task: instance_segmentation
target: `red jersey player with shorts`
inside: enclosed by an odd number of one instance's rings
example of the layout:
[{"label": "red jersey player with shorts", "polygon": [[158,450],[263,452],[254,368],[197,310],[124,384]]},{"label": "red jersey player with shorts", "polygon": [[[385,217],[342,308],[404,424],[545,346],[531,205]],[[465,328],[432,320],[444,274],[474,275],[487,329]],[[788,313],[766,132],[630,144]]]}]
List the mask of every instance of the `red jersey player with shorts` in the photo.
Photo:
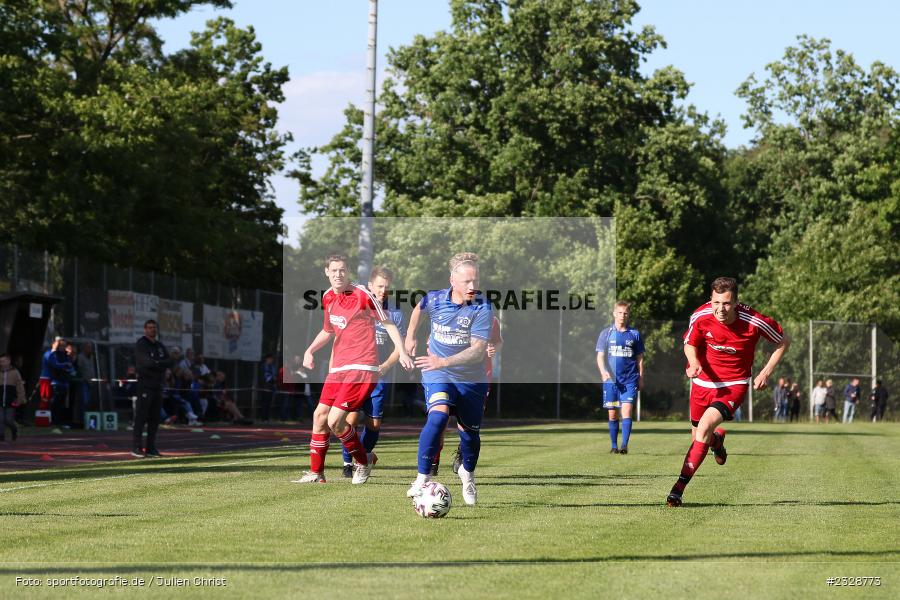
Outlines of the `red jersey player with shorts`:
[{"label": "red jersey player with shorts", "polygon": [[753,389],[760,390],[766,388],[767,380],[789,346],[789,340],[775,320],[739,303],[737,282],[733,278],[721,277],[712,282],[711,300],[694,311],[684,338],[684,350],[688,363],[686,374],[691,379],[690,414],[693,441],[685,457],[680,475],[667,498],[667,506],[680,507],[684,490],[711,448],[718,464],[725,465],[727,454],[724,445],[725,431],[717,427],[725,420],[732,421],[734,411],[742,405],[751,382],[751,371],[756,346],[761,336],[776,345],[775,349],[764,367],[752,381]]},{"label": "red jersey player with shorts", "polygon": [[314,369],[314,353],[323,347],[334,337],[334,342],[329,369],[313,419],[313,426],[310,447],[310,471],[305,473],[294,483],[325,483],[324,466],[331,431],[335,434],[356,462],[352,484],[362,484],[368,480],[372,466],[355,429],[347,423],[347,416],[358,411],[377,384],[380,364],[375,335],[375,321],[381,322],[399,354],[399,363],[407,370],[412,368],[413,363],[403,346],[397,327],[370,291],[362,286],[351,283],[348,277],[346,256],[330,255],[325,260],[325,273],[332,287],[323,296],[324,326],[304,354],[303,366],[309,370]]}]

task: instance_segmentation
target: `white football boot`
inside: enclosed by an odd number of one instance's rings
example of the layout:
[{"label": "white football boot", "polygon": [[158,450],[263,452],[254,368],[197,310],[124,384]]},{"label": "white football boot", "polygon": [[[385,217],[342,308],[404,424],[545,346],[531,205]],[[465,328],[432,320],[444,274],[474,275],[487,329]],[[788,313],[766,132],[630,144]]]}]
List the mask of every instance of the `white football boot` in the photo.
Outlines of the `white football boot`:
[{"label": "white football boot", "polygon": [[291,483],[326,483],[324,473],[320,473],[316,472],[306,471],[300,478],[295,480],[291,480]]},{"label": "white football boot", "polygon": [[477,500],[477,490],[475,482],[474,472],[467,471],[464,466],[460,466],[458,474],[462,482],[462,491],[465,504],[470,505],[475,505]]},{"label": "white football boot", "polygon": [[357,464],[354,467],[352,480],[352,484],[362,484],[366,483],[371,474],[373,464],[370,461],[367,465]]},{"label": "white football boot", "polygon": [[430,475],[426,474],[418,474],[416,479],[411,485],[406,494],[407,497],[414,497],[418,495],[422,492],[422,487],[427,483],[431,481]]}]

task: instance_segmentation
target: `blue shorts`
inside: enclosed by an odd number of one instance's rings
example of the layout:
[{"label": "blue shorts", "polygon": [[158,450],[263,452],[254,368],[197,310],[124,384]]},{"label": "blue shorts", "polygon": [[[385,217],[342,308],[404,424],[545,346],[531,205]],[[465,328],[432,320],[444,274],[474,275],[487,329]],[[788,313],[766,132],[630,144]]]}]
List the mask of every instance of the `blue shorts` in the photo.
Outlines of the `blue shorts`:
[{"label": "blue shorts", "polygon": [[623,403],[628,403],[632,404],[637,400],[638,385],[636,381],[631,383],[619,383],[613,380],[602,383],[603,395],[603,408],[608,409],[619,409]]},{"label": "blue shorts", "polygon": [[363,404],[362,410],[369,418],[382,419],[383,415],[384,403],[389,390],[390,383],[383,380],[379,380],[376,386],[369,396],[365,400]]},{"label": "blue shorts", "polygon": [[435,406],[443,405],[450,406],[450,415],[455,415],[459,424],[465,429],[479,432],[484,412],[485,399],[489,384],[485,383],[439,383],[423,384],[427,406],[429,411]]}]

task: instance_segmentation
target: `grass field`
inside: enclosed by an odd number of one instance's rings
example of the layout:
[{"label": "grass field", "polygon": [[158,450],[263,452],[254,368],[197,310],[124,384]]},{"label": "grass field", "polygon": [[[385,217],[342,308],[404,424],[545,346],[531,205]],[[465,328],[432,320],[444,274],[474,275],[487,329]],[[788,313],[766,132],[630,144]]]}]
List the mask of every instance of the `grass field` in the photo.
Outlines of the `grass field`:
[{"label": "grass field", "polygon": [[[900,597],[900,425],[863,423],[846,426],[735,424],[729,429],[729,464],[719,467],[710,455],[686,491],[684,507],[668,509],[663,500],[676,477],[689,440],[683,424],[643,422],[636,426],[629,456],[608,455],[608,437],[603,423],[568,423],[485,430],[478,472],[479,506],[464,506],[458,480],[445,465],[438,479],[450,487],[455,504],[445,520],[423,520],[415,514],[404,492],[414,475],[415,439],[381,439],[379,462],[368,484],[357,487],[340,478],[335,442],[329,457],[329,484],[304,486],[287,483],[307,462],[306,449],[297,446],[188,458],[98,464],[62,469],[0,474],[2,530],[0,597],[94,597],[126,593],[144,598],[187,597],[331,598],[335,597],[574,598],[759,598]],[[144,588],[49,587],[50,578],[144,578]],[[828,587],[826,577],[881,577],[881,587]],[[225,578],[226,587],[194,585],[193,577]],[[188,579],[189,586],[177,588],[157,584],[155,577]],[[42,581],[41,586],[16,585],[16,576]]]}]

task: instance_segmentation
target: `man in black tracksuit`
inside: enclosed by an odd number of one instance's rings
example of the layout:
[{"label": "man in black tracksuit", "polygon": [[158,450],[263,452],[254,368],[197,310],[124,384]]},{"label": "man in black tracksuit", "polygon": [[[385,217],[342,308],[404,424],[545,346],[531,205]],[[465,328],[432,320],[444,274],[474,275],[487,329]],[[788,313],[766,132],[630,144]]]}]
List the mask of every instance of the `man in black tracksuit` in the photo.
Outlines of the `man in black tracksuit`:
[{"label": "man in black tracksuit", "polygon": [[[147,320],[144,325],[144,335],[136,341],[135,357],[138,382],[133,434],[133,446],[132,455],[136,457],[159,457],[160,455],[156,447],[156,436],[160,420],[160,411],[162,403],[162,393],[166,370],[172,366],[173,362],[163,344],[157,340],[158,326],[155,320]],[[147,434],[146,447],[142,443],[143,426],[147,423]]]}]

